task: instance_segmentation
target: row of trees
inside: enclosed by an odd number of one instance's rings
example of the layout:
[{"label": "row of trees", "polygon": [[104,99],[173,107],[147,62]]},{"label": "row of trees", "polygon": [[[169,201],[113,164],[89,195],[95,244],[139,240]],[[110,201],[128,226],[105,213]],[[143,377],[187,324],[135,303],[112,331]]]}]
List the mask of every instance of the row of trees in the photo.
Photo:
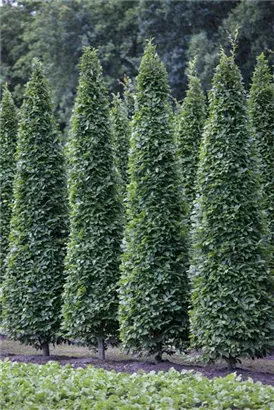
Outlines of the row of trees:
[{"label": "row of trees", "polygon": [[[189,87],[185,100],[174,122],[166,70],[159,58],[153,44],[149,41],[142,59],[137,80],[136,109],[131,126],[129,125],[124,103],[115,96],[111,116],[97,51],[85,48],[80,65],[81,72],[66,151],[67,160],[69,209],[67,209],[64,160],[60,141],[53,115],[48,87],[39,62],[35,61],[31,80],[28,84],[20,117],[16,158],[16,173],[13,158],[16,122],[15,110],[9,92],[5,90],[2,105],[1,156],[7,160],[1,166],[10,201],[1,199],[2,209],[11,207],[11,176],[15,173],[14,196],[9,247],[2,290],[3,326],[10,337],[43,349],[48,354],[48,344],[76,338],[92,346],[98,345],[100,358],[104,358],[105,342],[121,339],[125,348],[133,352],[149,352],[160,362],[163,352],[187,347],[190,333],[193,347],[203,348],[207,359],[225,358],[232,368],[242,356],[260,357],[266,354],[273,344],[274,305],[273,296],[274,284],[270,268],[272,264],[273,216],[272,170],[274,85],[266,59],[260,55],[253,77],[249,111],[240,72],[235,63],[234,51],[229,57],[222,50],[209,97],[209,114],[205,123],[207,109],[199,80],[193,63],[188,67]],[[1,225],[7,227],[10,214],[2,213],[5,220]],[[69,231],[66,256],[65,247],[69,218]]]},{"label": "row of trees", "polygon": [[[77,66],[83,47],[90,44],[97,48],[110,92],[121,92],[122,88],[121,82],[125,74],[133,79],[138,71],[145,38],[154,38],[160,56],[167,68],[173,96],[180,100],[184,97],[187,86],[185,71],[188,61],[197,53],[197,69],[205,89],[210,88],[214,68],[218,60],[218,52],[220,44],[228,46],[227,31],[234,32],[236,26],[240,25],[240,44],[236,52],[236,60],[241,69],[245,84],[249,84],[256,58],[262,49],[274,49],[273,28],[274,0],[238,0],[234,1],[212,0],[185,1],[175,0],[128,1],[112,0],[53,0],[49,1],[37,0],[3,0],[1,10],[2,19],[1,28],[2,37],[1,54],[2,67],[0,77],[1,83],[9,82],[17,104],[21,104],[23,96],[23,87],[28,79],[33,57],[39,57],[44,63],[46,74],[50,81],[57,115],[62,127],[67,125],[76,91],[78,76]],[[273,64],[273,54],[269,52],[269,58]]]}]

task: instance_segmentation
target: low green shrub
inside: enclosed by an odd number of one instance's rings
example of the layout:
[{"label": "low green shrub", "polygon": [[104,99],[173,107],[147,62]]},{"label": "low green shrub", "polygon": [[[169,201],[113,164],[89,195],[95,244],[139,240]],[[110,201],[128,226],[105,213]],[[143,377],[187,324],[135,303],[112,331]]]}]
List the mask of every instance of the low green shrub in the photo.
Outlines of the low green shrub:
[{"label": "low green shrub", "polygon": [[62,368],[58,363],[50,362],[43,366],[30,364],[14,363],[6,361],[0,363],[0,368],[2,383],[0,398],[0,408],[14,410],[45,410],[60,409],[64,410],[115,409],[122,409],[126,410],[135,409],[208,409],[212,410],[233,409],[252,409],[269,410],[274,409],[274,388],[270,386],[265,386],[258,382],[254,383],[251,379],[243,382],[238,375],[231,374],[223,378],[217,378],[210,380],[200,374],[189,371],[178,372],[174,370],[167,372],[136,373],[131,375],[123,373],[108,372],[104,370],[91,367],[75,369],[68,365]]}]

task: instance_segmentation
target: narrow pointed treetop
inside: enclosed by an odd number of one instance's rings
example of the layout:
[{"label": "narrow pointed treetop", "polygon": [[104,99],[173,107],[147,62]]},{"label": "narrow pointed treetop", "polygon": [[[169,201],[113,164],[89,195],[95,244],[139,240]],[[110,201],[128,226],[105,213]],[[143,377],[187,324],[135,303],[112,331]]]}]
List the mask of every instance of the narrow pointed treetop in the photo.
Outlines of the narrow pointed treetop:
[{"label": "narrow pointed treetop", "polygon": [[222,52],[214,77],[210,97],[210,112],[203,139],[197,181],[198,197],[195,203],[196,217],[193,239],[193,260],[191,270],[193,282],[192,299],[193,308],[191,313],[192,335],[193,347],[204,349],[207,359],[212,360],[224,358],[232,368],[241,357],[260,357],[267,353],[273,341],[273,321],[274,317],[273,300],[273,279],[270,274],[267,263],[267,246],[263,241],[265,237],[265,224],[261,207],[258,158],[249,121],[246,98],[241,75],[232,57],[228,57]]},{"label": "narrow pointed treetop", "polygon": [[272,268],[274,268],[274,193],[274,83],[270,68],[263,52],[257,59],[257,64],[254,71],[250,93],[250,111],[252,123],[255,131],[257,145],[262,159],[262,185],[264,208],[267,214],[270,229],[272,254],[271,259]]},{"label": "narrow pointed treetop", "polygon": [[1,184],[0,197],[0,227],[1,225],[0,234],[0,268],[1,272],[0,281],[2,281],[2,278],[5,267],[5,262],[8,250],[9,235],[13,196],[13,183],[16,166],[15,157],[17,134],[17,126],[18,122],[17,115],[17,111],[11,94],[8,89],[7,84],[4,87],[0,111],[1,118],[0,135],[0,180]]},{"label": "narrow pointed treetop", "polygon": [[206,108],[205,103],[205,96],[204,96],[200,81],[195,70],[195,59],[189,63],[187,74],[188,78],[188,87],[185,98],[182,105],[181,110],[179,110],[178,117],[176,123],[176,135],[178,146],[179,162],[180,160],[183,191],[184,198],[188,206],[190,212],[195,195],[195,183],[199,157],[199,150],[205,119]]},{"label": "narrow pointed treetop", "polygon": [[166,71],[157,54],[154,45],[149,42],[145,50],[137,79],[137,98],[138,108],[134,115],[132,136],[130,142],[129,173],[130,177],[127,208],[127,221],[125,237],[125,249],[122,260],[122,273],[120,293],[120,320],[121,338],[125,348],[137,352],[145,351],[155,355],[158,361],[163,352],[175,346],[183,346],[188,337],[188,320],[187,309],[188,305],[187,260],[186,246],[182,223],[183,217],[182,200],[180,188],[179,168],[177,163],[173,129],[171,123],[171,111],[169,90]]},{"label": "narrow pointed treetop", "polygon": [[14,203],[11,222],[10,247],[7,263],[7,271],[3,285],[3,326],[10,337],[30,345],[47,350],[49,342],[58,342],[57,334],[60,325],[61,303],[61,297],[64,281],[63,263],[65,252],[65,240],[67,232],[67,218],[66,195],[63,153],[55,123],[52,111],[51,99],[47,82],[44,75],[41,64],[35,59],[31,79],[27,85],[20,117],[17,152],[17,166],[14,189]]},{"label": "narrow pointed treetop", "polygon": [[119,201],[116,175],[111,144],[111,131],[109,117],[109,109],[105,86],[102,76],[102,69],[96,51],[88,46],[84,51],[80,64],[80,77],[72,120],[72,124],[67,151],[68,155],[69,176],[68,181],[70,209],[70,233],[66,263],[67,281],[65,286],[63,312],[63,331],[71,337],[81,340],[92,346],[96,346],[99,341],[102,353],[104,340],[117,337],[118,331],[118,322],[117,313],[118,305],[117,288],[119,277],[121,234],[123,224],[121,220],[121,205]]},{"label": "narrow pointed treetop", "polygon": [[113,96],[113,105],[111,111],[112,137],[115,162],[120,175],[122,187],[121,188],[121,192],[124,199],[126,193],[126,189],[128,181],[128,158],[129,150],[130,128],[129,120],[128,115],[128,111],[125,104],[118,95]]}]

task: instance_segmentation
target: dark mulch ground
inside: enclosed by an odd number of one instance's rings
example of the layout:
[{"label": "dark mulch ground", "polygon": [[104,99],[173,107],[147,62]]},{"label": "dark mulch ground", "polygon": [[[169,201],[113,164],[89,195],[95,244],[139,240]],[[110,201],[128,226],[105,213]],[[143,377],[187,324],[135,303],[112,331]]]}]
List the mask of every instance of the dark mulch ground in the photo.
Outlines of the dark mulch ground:
[{"label": "dark mulch ground", "polygon": [[[171,368],[174,368],[179,371],[184,369],[198,371],[209,378],[225,376],[230,373],[225,367],[215,366],[184,365],[166,361],[156,365],[151,362],[143,362],[131,360],[113,361],[106,360],[105,362],[93,357],[54,356],[46,357],[38,355],[23,355],[7,354],[5,355],[0,355],[0,359],[8,358],[11,361],[30,363],[43,364],[47,363],[49,361],[57,361],[62,365],[70,364],[76,367],[86,367],[87,365],[91,365],[108,370],[114,370],[118,372],[135,373],[133,372],[143,371],[147,372],[152,371],[167,371]],[[274,374],[247,370],[239,368],[241,369],[237,369],[237,374],[241,374],[243,379],[250,377],[255,381],[259,381],[265,384],[274,385]]]}]

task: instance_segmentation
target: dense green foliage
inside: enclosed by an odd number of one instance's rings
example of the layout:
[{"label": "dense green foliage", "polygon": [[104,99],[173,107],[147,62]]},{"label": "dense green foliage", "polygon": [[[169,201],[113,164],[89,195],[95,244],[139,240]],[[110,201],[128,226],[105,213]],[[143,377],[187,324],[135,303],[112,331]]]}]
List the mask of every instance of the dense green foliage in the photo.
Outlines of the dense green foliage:
[{"label": "dense green foliage", "polygon": [[183,213],[180,189],[179,169],[177,165],[173,129],[171,125],[171,111],[166,71],[157,54],[153,45],[148,43],[141,64],[137,80],[137,97],[138,107],[133,120],[129,162],[129,179],[127,210],[127,222],[125,238],[125,248],[122,264],[122,274],[120,294],[120,320],[121,338],[125,347],[133,351],[145,351],[161,356],[162,351],[169,350],[171,346],[182,346],[187,339],[188,333],[188,318],[187,314],[188,298],[188,288],[186,270],[186,247],[182,224]]},{"label": "dense green foliage", "polygon": [[176,121],[176,136],[178,147],[178,151],[181,168],[182,183],[184,199],[187,204],[190,212],[195,195],[195,184],[199,155],[199,150],[205,119],[206,109],[205,100],[200,81],[195,71],[195,61],[192,61],[189,66],[188,75],[188,88],[181,108],[178,113]]},{"label": "dense green foliage", "polygon": [[[227,31],[234,32],[236,24],[240,24],[240,43],[237,52],[237,61],[243,71],[245,82],[248,83],[255,63],[255,57],[264,49],[274,49],[274,41],[272,33],[274,1],[222,1],[216,0],[202,1],[158,0],[154,1],[86,0],[62,0],[54,1],[32,0],[3,0],[4,4],[1,8],[2,21],[1,26],[2,59],[1,82],[8,81],[15,92],[16,103],[20,103],[23,93],[23,85],[27,80],[32,58],[36,56],[42,59],[53,90],[57,113],[62,126],[68,123],[78,79],[77,65],[83,46],[91,45],[98,48],[106,80],[111,92],[123,92],[120,82],[125,74],[131,78],[136,75],[145,39],[153,37],[158,47],[159,54],[166,65],[173,95],[178,99],[182,98],[187,87],[187,79],[185,72],[187,61],[198,53],[198,70],[204,87],[209,88],[213,70],[217,62],[217,55],[220,44],[227,44]],[[270,55],[272,63],[274,55]]]},{"label": "dense green foliage", "polygon": [[62,149],[52,113],[52,108],[48,85],[43,73],[41,64],[35,61],[31,79],[26,88],[19,126],[17,154],[17,169],[15,177],[14,200],[11,223],[10,248],[7,264],[7,270],[3,284],[3,326],[10,337],[41,349],[44,344],[51,342],[55,343],[58,339],[56,335],[60,325],[61,297],[64,281],[63,263],[65,252],[65,240],[67,232],[66,220],[67,216],[65,179]]},{"label": "dense green foliage", "polygon": [[196,212],[196,223],[194,229],[194,258],[192,267],[193,283],[192,297],[193,309],[191,313],[193,346],[203,348],[208,359],[213,360],[224,357],[232,366],[241,356],[261,357],[267,353],[273,340],[273,295],[274,285],[266,261],[266,247],[262,240],[265,234],[258,180],[258,161],[254,142],[250,128],[246,102],[241,75],[234,61],[234,56],[228,57],[222,51],[220,61],[213,80],[213,86],[210,96],[210,112],[201,149],[197,188],[198,196],[195,206]]},{"label": "dense green foliage", "polygon": [[12,206],[13,192],[13,183],[16,166],[15,157],[17,134],[17,110],[10,92],[7,87],[4,88],[0,110],[1,121],[0,132],[0,179],[1,183],[0,198],[0,224],[1,228],[0,233],[0,261],[1,275],[0,280],[1,282],[4,269],[5,261],[8,249],[8,240],[10,229],[10,223]]},{"label": "dense green foliage", "polygon": [[257,65],[254,71],[250,93],[250,111],[252,123],[255,130],[257,143],[262,160],[262,189],[264,200],[264,207],[267,213],[268,220],[270,224],[270,228],[272,252],[274,248],[274,88],[273,77],[269,65],[263,53],[257,58]]},{"label": "dense green foliage", "polygon": [[128,115],[128,111],[126,106],[119,96],[113,96],[113,105],[111,111],[112,136],[115,162],[121,178],[121,190],[124,198],[126,194],[126,188],[128,181],[128,156],[129,150],[130,128],[129,120]]},{"label": "dense green foliage", "polygon": [[241,381],[241,377],[234,374],[229,375],[224,378],[219,377],[210,380],[198,373],[183,371],[179,373],[172,369],[168,372],[137,373],[131,375],[123,373],[109,372],[89,366],[85,369],[81,368],[76,369],[71,366],[62,366],[53,362],[41,366],[30,364],[6,362],[0,362],[2,389],[1,387],[0,405],[2,409],[13,410],[46,409],[54,410],[97,409],[95,410],[119,409],[128,410],[135,409],[168,410],[191,409],[225,410],[229,409],[272,410],[274,406],[274,387],[255,383],[250,379],[246,381]]},{"label": "dense green foliage", "polygon": [[102,69],[98,59],[97,53],[94,49],[86,48],[81,59],[80,68],[81,72],[72,121],[72,127],[67,150],[68,156],[69,176],[68,181],[70,209],[70,233],[66,263],[67,281],[65,287],[63,313],[64,317],[63,330],[68,336],[77,338],[92,346],[96,345],[98,339],[106,339],[116,336],[118,330],[117,310],[118,306],[117,287],[119,276],[120,250],[122,223],[120,214],[121,210],[117,190],[111,141],[111,133],[108,102],[106,96],[106,90],[102,76]]}]

